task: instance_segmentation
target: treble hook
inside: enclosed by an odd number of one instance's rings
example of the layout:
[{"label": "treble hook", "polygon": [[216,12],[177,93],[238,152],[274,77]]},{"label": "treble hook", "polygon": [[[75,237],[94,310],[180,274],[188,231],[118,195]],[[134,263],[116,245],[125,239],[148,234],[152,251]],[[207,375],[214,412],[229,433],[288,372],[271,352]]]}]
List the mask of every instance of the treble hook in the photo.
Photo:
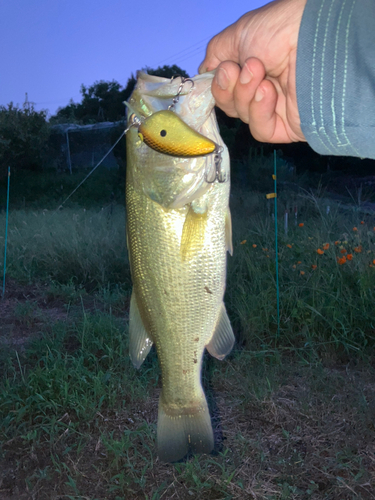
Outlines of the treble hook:
[{"label": "treble hook", "polygon": [[181,82],[177,91],[177,93],[174,98],[173,97],[172,103],[168,108],[169,111],[174,111],[172,110],[176,107],[175,106],[179,101],[180,96],[184,86],[186,82],[190,82],[191,83],[191,87],[189,91],[190,93],[194,87],[194,82],[191,78],[187,78],[183,77],[180,75],[173,75],[170,81],[171,82],[176,78],[181,78]]},{"label": "treble hook", "polygon": [[224,149],[221,145],[220,148],[214,156],[215,172],[213,179],[208,179],[207,173],[205,173],[205,181],[210,184],[214,183],[216,180],[220,183],[222,183],[226,182],[226,176],[224,172],[222,171],[221,167],[222,157],[221,155],[224,150]]}]

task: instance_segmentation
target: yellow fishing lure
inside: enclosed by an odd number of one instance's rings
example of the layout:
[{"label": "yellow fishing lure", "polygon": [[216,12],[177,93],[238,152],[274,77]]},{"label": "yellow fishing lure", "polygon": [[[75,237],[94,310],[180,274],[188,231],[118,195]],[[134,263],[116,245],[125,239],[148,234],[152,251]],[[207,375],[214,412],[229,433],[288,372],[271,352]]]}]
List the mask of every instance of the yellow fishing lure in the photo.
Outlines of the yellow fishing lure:
[{"label": "yellow fishing lure", "polygon": [[135,114],[131,115],[130,122],[137,126],[141,140],[149,147],[163,154],[176,157],[197,157],[220,152],[221,148],[213,141],[193,129],[184,122],[180,117],[170,110],[163,110],[154,113],[142,121],[137,118]]}]

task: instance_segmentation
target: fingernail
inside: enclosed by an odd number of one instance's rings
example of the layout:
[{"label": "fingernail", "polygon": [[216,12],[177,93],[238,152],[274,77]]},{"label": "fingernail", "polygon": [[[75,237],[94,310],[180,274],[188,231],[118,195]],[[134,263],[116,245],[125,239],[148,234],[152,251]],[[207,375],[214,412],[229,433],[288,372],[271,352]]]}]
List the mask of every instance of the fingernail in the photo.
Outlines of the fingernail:
[{"label": "fingernail", "polygon": [[206,71],[207,73],[207,69],[204,65],[204,62],[202,62],[198,69],[198,73],[201,74],[205,73]]},{"label": "fingernail", "polygon": [[260,88],[259,87],[256,91],[255,98],[254,98],[256,102],[260,102],[263,99],[264,95],[264,91]]},{"label": "fingernail", "polygon": [[242,69],[240,75],[240,83],[243,84],[248,84],[251,80],[253,77],[253,75],[249,70],[246,64],[245,65]]},{"label": "fingernail", "polygon": [[229,84],[229,80],[228,75],[225,69],[221,68],[219,68],[216,74],[216,81],[218,85],[222,90],[226,90],[228,88]]}]

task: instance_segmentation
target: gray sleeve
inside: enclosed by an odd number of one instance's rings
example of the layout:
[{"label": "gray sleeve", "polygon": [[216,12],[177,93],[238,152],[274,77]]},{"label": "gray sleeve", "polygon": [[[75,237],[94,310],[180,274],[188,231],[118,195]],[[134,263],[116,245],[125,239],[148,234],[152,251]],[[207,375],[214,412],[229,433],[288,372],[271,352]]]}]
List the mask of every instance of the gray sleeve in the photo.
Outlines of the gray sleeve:
[{"label": "gray sleeve", "polygon": [[297,98],[302,130],[310,146],[318,153],[345,156],[352,156],[375,159],[375,0],[308,0],[304,12],[300,29],[297,53]]}]

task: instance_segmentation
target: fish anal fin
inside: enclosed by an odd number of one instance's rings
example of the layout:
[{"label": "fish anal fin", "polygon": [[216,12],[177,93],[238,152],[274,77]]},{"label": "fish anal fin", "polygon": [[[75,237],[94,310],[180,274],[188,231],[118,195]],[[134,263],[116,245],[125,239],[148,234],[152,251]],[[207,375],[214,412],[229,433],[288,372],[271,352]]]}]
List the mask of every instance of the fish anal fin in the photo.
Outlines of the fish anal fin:
[{"label": "fish anal fin", "polygon": [[226,355],[230,353],[234,345],[235,339],[231,325],[224,305],[223,303],[221,310],[215,330],[210,341],[206,346],[209,353],[216,358],[220,360],[224,359]]},{"label": "fish anal fin", "polygon": [[161,393],[159,403],[157,431],[157,446],[159,459],[163,462],[174,462],[184,458],[189,451],[193,453],[210,453],[214,446],[214,440],[209,411],[207,405],[206,399],[202,390],[202,395],[200,400],[195,407],[190,409],[184,408],[179,409],[173,408],[169,408],[163,398],[163,393]]},{"label": "fish anal fin", "polygon": [[129,352],[132,363],[138,370],[147,356],[153,344],[144,326],[138,307],[134,291],[133,291],[130,304],[129,325]]},{"label": "fish anal fin", "polygon": [[228,208],[226,213],[225,222],[225,233],[226,249],[232,257],[233,253],[232,234],[232,224],[231,215],[229,207]]},{"label": "fish anal fin", "polygon": [[185,220],[182,232],[180,248],[181,257],[183,261],[188,260],[193,255],[200,251],[204,243],[207,219],[207,212],[201,213],[195,212],[192,206],[190,206]]}]

